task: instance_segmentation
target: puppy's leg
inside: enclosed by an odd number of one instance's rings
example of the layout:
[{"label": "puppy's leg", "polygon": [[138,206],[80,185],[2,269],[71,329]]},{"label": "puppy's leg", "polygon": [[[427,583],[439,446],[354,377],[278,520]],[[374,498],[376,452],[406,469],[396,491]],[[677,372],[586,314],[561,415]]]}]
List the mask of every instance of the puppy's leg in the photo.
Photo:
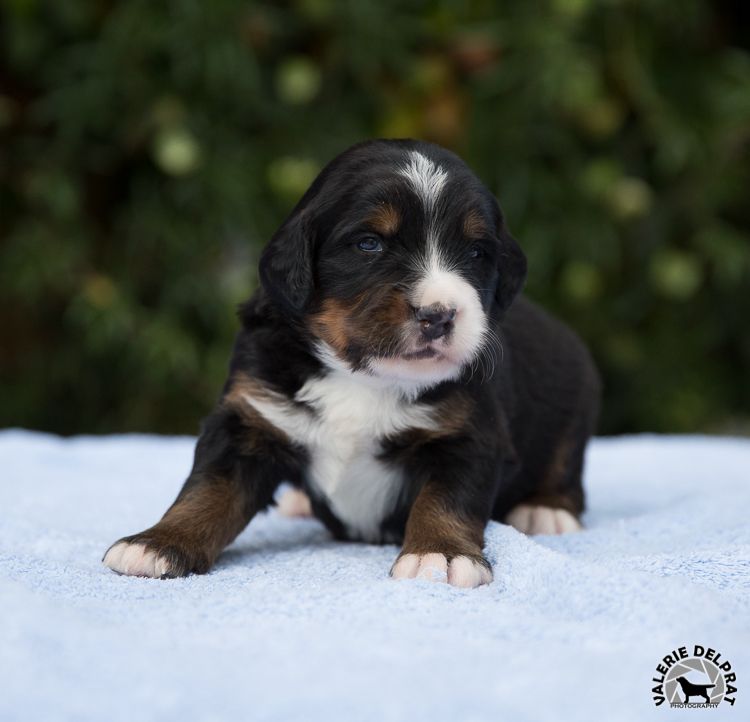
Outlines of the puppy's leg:
[{"label": "puppy's leg", "polygon": [[129,575],[161,578],[183,576],[192,572],[201,573],[207,572],[222,549],[236,537],[260,506],[260,497],[264,490],[257,488],[263,484],[234,473],[225,475],[192,474],[177,499],[156,525],[142,532],[119,540],[106,552],[103,562],[116,572]]},{"label": "puppy's leg", "polygon": [[292,450],[267,427],[240,416],[229,409],[221,408],[208,420],[197,446],[193,470],[176,500],[156,525],[140,533],[120,539],[104,554],[103,563],[120,574],[161,578],[174,577],[207,572],[222,549],[234,539],[256,513],[270,504],[279,481],[290,469]]},{"label": "puppy's leg", "polygon": [[458,587],[474,587],[492,582],[492,569],[482,553],[486,519],[463,513],[439,485],[428,482],[419,493],[410,511],[406,526],[403,548],[391,570],[391,576],[396,579],[415,578],[445,582]]},{"label": "puppy's leg", "polygon": [[530,534],[558,534],[582,530],[580,515],[584,507],[584,494],[582,484],[582,475],[585,448],[589,437],[587,426],[581,424],[576,433],[564,435],[558,442],[536,481],[531,484],[532,491],[504,517],[504,521],[523,533]]}]

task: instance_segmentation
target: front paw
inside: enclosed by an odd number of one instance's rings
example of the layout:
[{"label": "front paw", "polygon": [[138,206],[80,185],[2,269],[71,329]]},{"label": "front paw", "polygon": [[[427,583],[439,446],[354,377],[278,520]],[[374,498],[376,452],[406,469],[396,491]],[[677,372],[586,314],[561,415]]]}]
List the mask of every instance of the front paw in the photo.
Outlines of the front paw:
[{"label": "front paw", "polygon": [[119,574],[163,579],[185,576],[192,572],[205,573],[211,566],[210,561],[198,546],[165,533],[157,533],[153,529],[120,540],[111,546],[104,555],[102,562],[111,569]]},{"label": "front paw", "polygon": [[491,568],[488,562],[482,557],[460,555],[450,558],[441,553],[428,553],[424,554],[406,553],[399,556],[393,566],[390,573],[394,579],[419,579],[447,583],[453,586],[465,588],[472,588],[491,583],[493,579]]}]

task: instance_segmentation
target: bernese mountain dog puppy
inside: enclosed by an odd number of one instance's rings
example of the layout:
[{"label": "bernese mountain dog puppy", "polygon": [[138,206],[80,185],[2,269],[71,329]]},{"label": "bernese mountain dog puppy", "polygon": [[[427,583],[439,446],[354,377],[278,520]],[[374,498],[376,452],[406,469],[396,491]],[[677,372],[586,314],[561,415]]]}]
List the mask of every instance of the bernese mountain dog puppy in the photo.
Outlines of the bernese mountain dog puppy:
[{"label": "bernese mountain dog puppy", "polygon": [[286,480],[308,495],[313,514],[339,539],[402,545],[390,576],[442,580],[459,587],[474,587],[492,581],[491,567],[483,554],[484,529],[490,519],[508,522],[524,533],[554,534],[578,529],[584,500],[581,478],[585,447],[596,422],[599,393],[598,376],[588,352],[573,332],[519,295],[526,276],[526,258],[510,234],[496,200],[456,155],[433,144],[409,140],[376,140],[353,146],[326,166],[266,247],[260,261],[261,287],[241,309],[242,328],[237,337],[226,382],[218,404],[202,426],[191,472],[176,500],[154,527],[116,542],[104,555],[104,564],[122,574],[164,578],[207,572],[221,552],[258,512],[272,504],[278,485]]}]

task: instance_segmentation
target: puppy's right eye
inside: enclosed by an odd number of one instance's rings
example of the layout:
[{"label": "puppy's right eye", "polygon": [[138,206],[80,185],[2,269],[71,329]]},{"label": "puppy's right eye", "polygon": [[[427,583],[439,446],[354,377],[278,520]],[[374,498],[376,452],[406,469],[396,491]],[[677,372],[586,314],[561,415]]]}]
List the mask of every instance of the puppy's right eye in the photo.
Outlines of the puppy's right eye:
[{"label": "puppy's right eye", "polygon": [[380,239],[376,236],[369,235],[359,239],[356,246],[362,251],[368,253],[374,253],[381,252],[383,249]]}]

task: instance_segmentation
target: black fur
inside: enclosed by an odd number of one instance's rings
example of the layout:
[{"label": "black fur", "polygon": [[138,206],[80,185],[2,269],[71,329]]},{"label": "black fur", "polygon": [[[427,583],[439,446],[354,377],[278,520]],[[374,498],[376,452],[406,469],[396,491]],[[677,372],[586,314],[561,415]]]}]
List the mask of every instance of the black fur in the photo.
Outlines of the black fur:
[{"label": "black fur", "polygon": [[690,703],[690,698],[693,696],[698,696],[703,698],[706,704],[710,704],[710,696],[707,690],[717,686],[714,684],[696,684],[689,681],[683,676],[679,676],[676,680],[680,685],[685,696],[685,704]]}]

